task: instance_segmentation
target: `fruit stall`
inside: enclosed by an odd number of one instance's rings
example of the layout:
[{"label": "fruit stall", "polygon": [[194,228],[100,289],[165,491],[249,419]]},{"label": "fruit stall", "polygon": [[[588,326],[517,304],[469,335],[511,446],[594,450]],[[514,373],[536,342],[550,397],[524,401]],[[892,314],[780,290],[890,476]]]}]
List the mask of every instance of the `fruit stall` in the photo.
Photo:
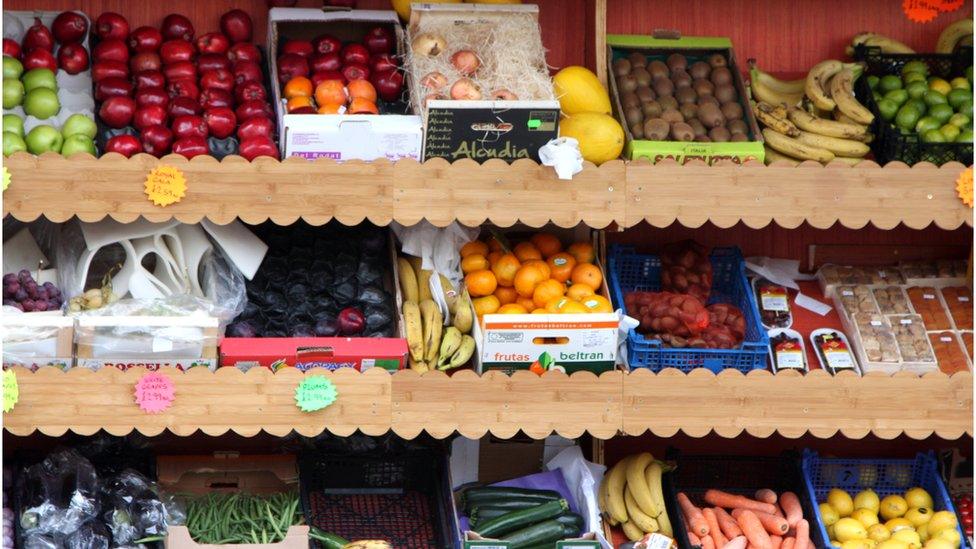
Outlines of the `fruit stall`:
[{"label": "fruit stall", "polygon": [[327,0],[119,2],[107,0],[11,0],[3,4],[4,67],[2,341],[3,369],[3,549],[199,548],[452,549],[971,549],[973,545],[973,3],[954,1],[759,2],[592,0],[485,1]]}]

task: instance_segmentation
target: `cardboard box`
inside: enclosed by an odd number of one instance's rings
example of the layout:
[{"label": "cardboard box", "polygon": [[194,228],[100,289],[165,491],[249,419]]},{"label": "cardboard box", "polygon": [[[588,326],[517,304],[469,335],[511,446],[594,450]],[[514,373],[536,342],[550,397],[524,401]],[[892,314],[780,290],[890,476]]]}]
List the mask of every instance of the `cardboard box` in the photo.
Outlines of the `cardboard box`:
[{"label": "cardboard box", "polygon": [[73,366],[74,346],[74,318],[63,316],[59,310],[55,312],[39,312],[14,315],[5,314],[0,319],[2,330],[3,367],[20,366],[35,371],[44,365],[67,369]]},{"label": "cardboard box", "polygon": [[[424,159],[444,158],[451,162],[464,158],[469,158],[481,162],[495,157],[511,162],[521,158],[537,160],[539,148],[558,136],[560,106],[550,86],[544,98],[524,98],[514,101],[479,100],[475,101],[426,100],[427,92],[420,83],[427,69],[417,66],[416,59],[411,58],[407,73],[414,110],[424,116]],[[456,26],[470,26],[472,44],[492,38],[483,29],[512,18],[523,18],[532,22],[536,30],[534,34],[523,37],[526,44],[541,44],[541,34],[538,29],[538,5],[414,4],[408,29],[408,39],[422,32],[427,25],[447,23]],[[489,42],[482,49],[489,49],[495,46]],[[483,93],[486,97],[492,90],[484,89]],[[447,75],[450,80],[457,75]],[[538,70],[546,71],[544,65]],[[453,52],[449,44],[448,53]]]},{"label": "cardboard box", "polygon": [[90,368],[113,367],[124,370],[134,367],[142,367],[151,370],[174,367],[182,371],[195,367],[206,367],[212,370],[217,366],[218,319],[214,317],[126,316],[82,316],[77,319],[75,335],[77,366]]},{"label": "cardboard box", "polygon": [[[749,97],[736,62],[730,39],[718,37],[693,37],[661,38],[654,36],[622,35],[606,35],[606,50],[609,88],[615,116],[623,127],[627,141],[623,157],[632,160],[644,158],[653,163],[670,157],[681,163],[699,159],[711,164],[720,160],[730,160],[739,163],[752,159],[764,161],[763,138],[749,103]],[[612,69],[613,61],[634,51],[638,51],[653,59],[665,60],[671,53],[683,53],[688,59],[689,65],[717,52],[726,58],[743,111],[743,119],[749,128],[751,142],[697,142],[653,141],[635,138],[624,119],[620,95]]]},{"label": "cardboard box", "polygon": [[220,348],[220,366],[235,366],[245,371],[251,367],[262,366],[270,368],[274,371],[282,367],[295,367],[302,371],[318,367],[333,370],[348,367],[363,371],[376,367],[392,371],[400,370],[406,365],[407,344],[403,338],[225,338]]},{"label": "cardboard box", "polygon": [[370,28],[380,25],[390,28],[397,38],[397,54],[402,56],[404,49],[403,32],[395,12],[374,10],[332,10],[293,8],[272,8],[269,12],[267,42],[273,96],[280,132],[279,143],[283,159],[293,155],[311,159],[323,157],[339,160],[371,160],[383,158],[393,161],[403,158],[421,159],[422,139],[422,122],[419,116],[408,114],[406,103],[385,106],[399,114],[350,115],[287,114],[277,75],[278,44],[285,39],[309,39],[327,33],[335,36],[344,42],[360,41]]},{"label": "cardboard box", "polygon": [[[507,549],[511,547],[510,542],[480,537],[476,532],[466,531],[464,535],[463,549]],[[557,549],[601,549],[602,546],[593,533],[588,533],[579,538],[562,540],[555,543],[554,547]]]}]

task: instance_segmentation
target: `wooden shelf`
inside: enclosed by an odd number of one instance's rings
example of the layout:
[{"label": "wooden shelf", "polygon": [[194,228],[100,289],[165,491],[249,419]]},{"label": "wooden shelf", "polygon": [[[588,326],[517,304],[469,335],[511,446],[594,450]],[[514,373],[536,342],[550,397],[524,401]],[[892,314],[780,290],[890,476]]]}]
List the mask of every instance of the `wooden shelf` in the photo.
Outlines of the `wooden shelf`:
[{"label": "wooden shelf", "polygon": [[[902,223],[917,230],[934,224],[946,230],[972,224],[973,212],[956,197],[955,181],[964,167],[956,162],[939,167],[925,163],[910,168],[897,162],[881,167],[870,161],[853,168],[838,163],[823,167],[813,161],[799,167],[725,164],[717,165],[611,161],[599,167],[589,164],[569,182],[557,179],[552,169],[524,159],[510,165],[496,159],[480,165],[468,159],[450,164],[445,161],[353,162],[259,159],[252,163],[234,155],[219,162],[210,156],[188,160],[176,154],[159,159],[144,154],[128,160],[114,153],[97,159],[82,153],[69,159],[50,153],[37,157],[21,152],[4,160],[13,182],[3,196],[3,212],[26,222],[42,216],[61,222],[76,216],[87,222],[109,217],[126,223],[141,216],[154,221],[175,219],[196,223],[205,217],[223,225],[238,217],[251,224],[269,220],[286,225],[301,218],[315,225],[335,219],[351,226],[366,219],[382,225],[395,221],[410,225],[424,218],[441,227],[456,220],[471,227],[488,221],[503,227],[519,222],[536,227],[552,222],[564,228],[582,223],[594,228],[633,226],[643,221],[660,228],[676,222],[695,228],[709,221],[722,228],[741,222],[756,229],[775,222],[790,229],[806,222],[819,229],[839,223],[853,229],[870,223],[887,230]],[[186,197],[177,204],[158,208],[146,199],[144,185],[147,172],[160,163],[183,169],[189,183]]]},{"label": "wooden shelf", "polygon": [[[117,436],[135,431],[151,436],[167,430],[183,436],[199,431],[214,436],[230,431],[250,437],[262,431],[281,437],[293,431],[312,436],[325,430],[345,436],[358,430],[373,435],[392,431],[409,439],[424,431],[441,439],[456,432],[473,439],[488,433],[507,438],[521,431],[538,440],[555,432],[570,438],[586,433],[605,440],[621,433],[635,436],[648,431],[667,438],[679,431],[698,438],[713,432],[728,439],[745,433],[764,438],[777,433],[790,439],[808,434],[822,439],[838,435],[858,439],[871,434],[886,439],[904,435],[918,440],[934,435],[950,440],[973,434],[973,377],[969,372],[948,376],[937,372],[920,378],[905,374],[832,377],[819,370],[809,374],[725,371],[718,375],[702,369],[687,375],[671,369],[658,374],[645,371],[566,375],[555,371],[540,377],[524,371],[508,377],[496,371],[480,376],[465,370],[450,377],[438,371],[422,375],[407,370],[391,375],[377,368],[361,373],[346,368],[335,372],[255,369],[244,373],[232,368],[171,373],[177,400],[161,414],[147,415],[134,404],[134,385],[145,370],[130,371],[44,368],[35,373],[16,367],[21,398],[12,412],[4,415],[4,428],[18,436],[38,431],[55,437],[71,431],[87,435],[102,429]],[[294,391],[303,375],[323,375],[333,380],[340,396],[335,404],[319,412],[301,413],[294,404]]]}]

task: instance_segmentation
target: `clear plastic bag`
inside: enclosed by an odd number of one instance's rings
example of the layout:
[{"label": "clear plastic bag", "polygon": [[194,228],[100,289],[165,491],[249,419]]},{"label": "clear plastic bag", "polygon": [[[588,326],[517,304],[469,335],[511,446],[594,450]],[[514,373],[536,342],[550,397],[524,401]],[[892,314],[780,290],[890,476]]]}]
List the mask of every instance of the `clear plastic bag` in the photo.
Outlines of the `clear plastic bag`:
[{"label": "clear plastic bag", "polygon": [[[25,469],[18,481],[19,500],[21,504],[20,521],[21,528],[28,537],[35,534],[59,536],[70,534],[97,515],[99,510],[97,473],[91,463],[74,449],[56,451],[40,462]],[[43,540],[37,539],[38,547],[42,547]]]},{"label": "clear plastic bag", "polygon": [[118,475],[107,480],[102,487],[102,520],[111,532],[114,544],[132,544],[145,537],[165,534],[167,530],[167,514],[155,484],[137,471],[127,469]]}]

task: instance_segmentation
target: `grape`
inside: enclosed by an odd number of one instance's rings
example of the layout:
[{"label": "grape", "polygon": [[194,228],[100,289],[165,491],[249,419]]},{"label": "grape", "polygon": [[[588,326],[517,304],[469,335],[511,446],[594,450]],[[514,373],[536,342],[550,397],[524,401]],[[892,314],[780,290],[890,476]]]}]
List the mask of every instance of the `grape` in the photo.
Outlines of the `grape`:
[{"label": "grape", "polygon": [[32,279],[24,283],[24,288],[27,292],[28,296],[33,299],[37,299],[38,285]]},{"label": "grape", "polygon": [[14,307],[18,309],[23,310],[23,308],[20,303],[17,302],[9,299],[4,299],[2,305],[7,306]]},{"label": "grape", "polygon": [[56,289],[56,287],[52,282],[48,281],[43,283],[43,288],[49,292],[50,292],[54,289]]},{"label": "grape", "polygon": [[3,275],[3,279],[2,280],[5,285],[11,282],[19,282],[16,274],[12,273],[8,273]]},{"label": "grape", "polygon": [[35,310],[38,311],[45,311],[49,310],[49,304],[47,300],[43,299],[38,299],[34,302]]},{"label": "grape", "polygon": [[229,337],[244,337],[248,338],[257,337],[257,333],[254,327],[248,321],[242,321],[231,324],[227,327],[226,334]]},{"label": "grape", "polygon": [[27,293],[24,289],[20,289],[14,294],[13,298],[15,301],[22,302],[28,299],[28,297],[29,297]]},{"label": "grape", "polygon": [[22,310],[26,312],[32,312],[36,310],[36,305],[33,300],[28,298],[21,301]]},{"label": "grape", "polygon": [[17,277],[19,282],[24,283],[30,280],[33,280],[32,276],[29,270],[23,269],[18,272]]},{"label": "grape", "polygon": [[49,294],[45,288],[41,287],[37,290],[37,294],[35,297],[36,300],[46,300],[49,298]]},{"label": "grape", "polygon": [[16,280],[9,282],[5,282],[3,292],[5,296],[11,296],[17,293],[21,289],[21,285]]}]

